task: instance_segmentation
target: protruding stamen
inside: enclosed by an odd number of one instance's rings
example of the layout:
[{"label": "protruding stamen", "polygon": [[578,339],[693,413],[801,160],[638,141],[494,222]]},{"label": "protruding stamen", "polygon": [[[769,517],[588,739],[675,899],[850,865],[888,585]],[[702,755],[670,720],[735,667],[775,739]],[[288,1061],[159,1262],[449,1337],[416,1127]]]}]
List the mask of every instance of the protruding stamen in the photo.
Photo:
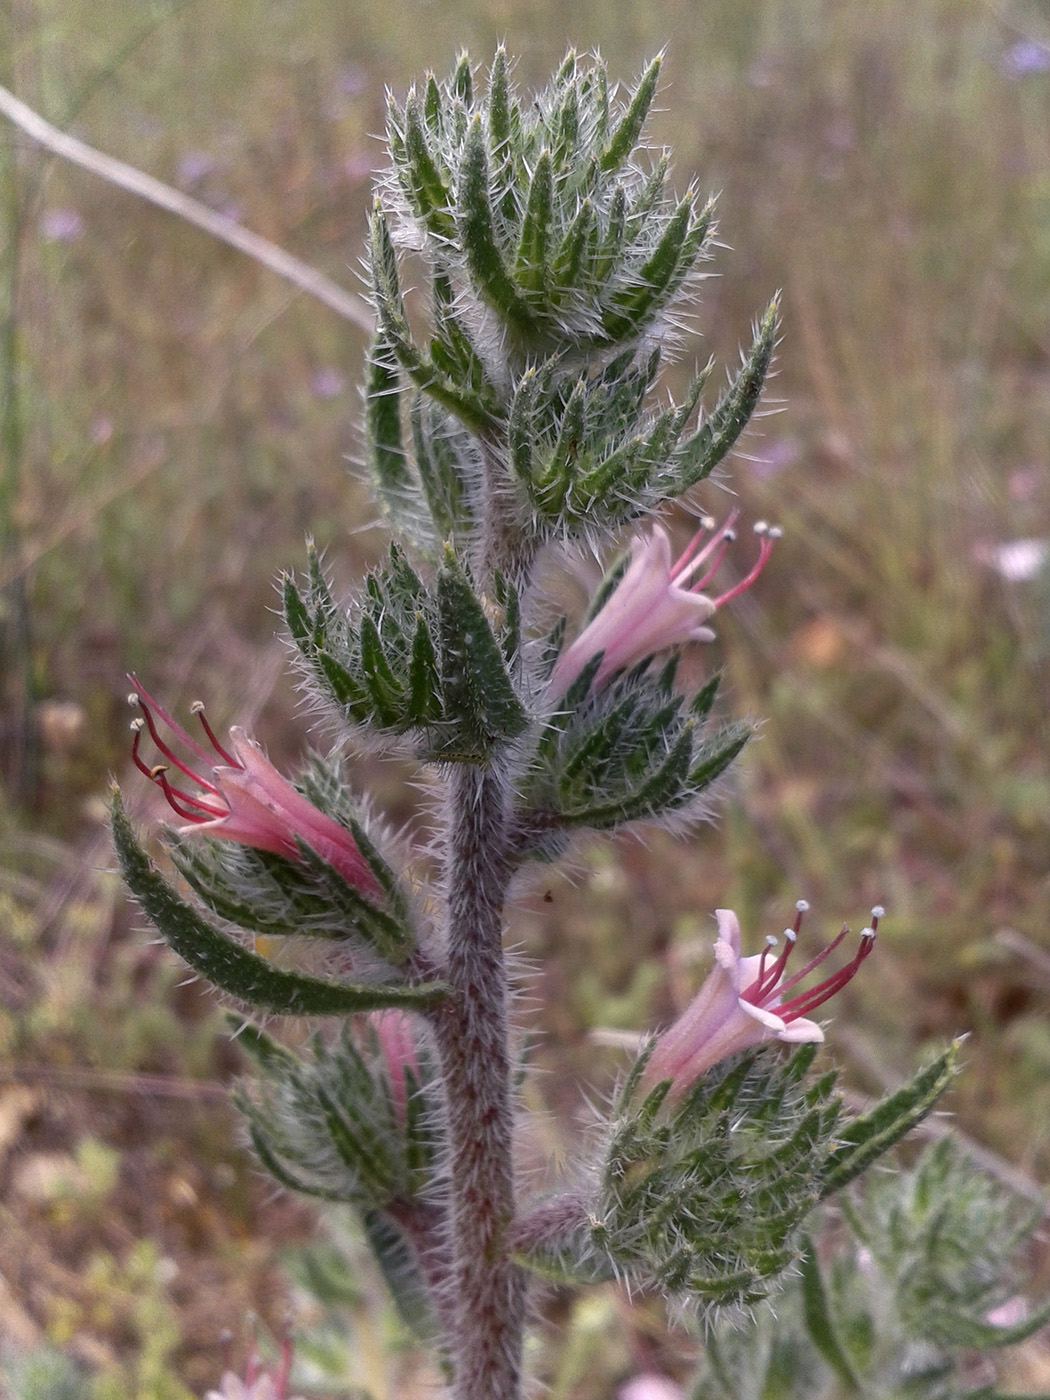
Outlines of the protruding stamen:
[{"label": "protruding stamen", "polygon": [[844,925],[839,934],[785,983],[777,990],[782,994],[795,986],[826,960],[829,955],[834,951],[849,933],[848,927]]},{"label": "protruding stamen", "polygon": [[[689,586],[691,592],[699,592],[721,564],[727,548],[723,532],[714,536],[703,548],[693,553],[705,532],[714,529],[716,523],[711,516],[703,516],[700,522],[700,527],[671,570],[671,583],[682,588],[691,576],[717,551],[717,556],[701,579],[695,581]],[[727,518],[726,527],[730,528],[740,513],[734,509]]]},{"label": "protruding stamen", "polygon": [[[761,1005],[762,1001],[775,990],[796,942],[797,932],[796,928],[785,928],[784,933],[784,946],[775,962],[767,969],[765,965],[766,954],[763,950],[756,979],[748,989],[741,993],[744,999],[754,1005]],[[767,945],[776,946],[777,941],[773,935],[767,937]]]},{"label": "protruding stamen", "polygon": [[834,995],[852,979],[862,963],[872,951],[876,942],[874,929],[864,929],[861,934],[857,950],[850,962],[836,973],[797,997],[772,1009],[787,1023],[806,1015]]},{"label": "protruding stamen", "polygon": [[762,572],[772,552],[774,544],[773,531],[769,531],[761,537],[760,548],[758,558],[751,570],[742,580],[713,601],[715,608],[721,607],[752,586]]},{"label": "protruding stamen", "polygon": [[802,915],[808,912],[810,908],[809,902],[804,899],[798,899],[796,902],[795,907],[798,914]]},{"label": "protruding stamen", "polygon": [[203,701],[195,701],[191,707],[191,713],[197,716],[208,738],[216,752],[232,767],[239,768],[243,767],[221,744],[212,729],[205,715],[205,707]]}]

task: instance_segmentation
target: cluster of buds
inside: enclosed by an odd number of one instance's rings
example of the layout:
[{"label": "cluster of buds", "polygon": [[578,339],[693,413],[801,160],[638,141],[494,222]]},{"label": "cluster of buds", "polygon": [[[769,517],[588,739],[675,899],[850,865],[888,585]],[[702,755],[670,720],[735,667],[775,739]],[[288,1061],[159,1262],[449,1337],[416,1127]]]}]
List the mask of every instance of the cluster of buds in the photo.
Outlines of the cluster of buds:
[{"label": "cluster of buds", "polygon": [[593,683],[598,688],[615,673],[629,668],[655,654],[691,642],[711,642],[715,635],[707,624],[718,609],[744,592],[759,578],[782,531],[760,520],[753,528],[760,541],[758,557],[749,572],[738,582],[718,595],[705,594],[736,536],[735,525],[739,512],[733,510],[720,530],[711,516],[703,516],[696,534],[676,561],[672,562],[670,540],[658,524],[647,537],[640,534],[632,540],[629,566],[597,614],[556,661],[550,684],[552,694],[562,696],[594,657],[602,655]]},{"label": "cluster of buds", "polygon": [[793,924],[784,930],[782,948],[773,935],[760,955],[740,957],[740,923],[731,909],[715,910],[719,933],[714,946],[715,965],[704,984],[678,1021],[658,1037],[642,1076],[641,1087],[648,1090],[669,1079],[672,1101],[684,1095],[711,1067],[735,1053],[773,1039],[792,1044],[823,1041],[823,1030],[807,1015],[826,1002],[850,981],[874,947],[882,906],[872,907],[870,924],[862,930],[854,957],[836,972],[806,990],[790,995],[850,934],[847,927],[791,977],[785,974],[809,905],[799,899]]}]

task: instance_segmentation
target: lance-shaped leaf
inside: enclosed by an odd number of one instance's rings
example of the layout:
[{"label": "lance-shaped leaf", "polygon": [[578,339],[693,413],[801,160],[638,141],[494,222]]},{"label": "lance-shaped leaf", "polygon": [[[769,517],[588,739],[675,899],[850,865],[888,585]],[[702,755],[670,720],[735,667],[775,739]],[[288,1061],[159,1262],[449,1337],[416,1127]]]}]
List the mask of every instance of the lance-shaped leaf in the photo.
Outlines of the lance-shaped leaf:
[{"label": "lance-shaped leaf", "polygon": [[446,550],[445,562],[437,579],[437,599],[439,642],[438,654],[448,730],[437,751],[449,758],[486,755],[495,744],[515,737],[527,727],[528,715],[517,694],[485,610],[451,550]]},{"label": "lance-shaped leaf", "polygon": [[628,107],[613,130],[601,155],[600,161],[603,172],[614,173],[626,162],[637,144],[656,93],[662,58],[658,56],[652,60],[639,82]]},{"label": "lance-shaped leaf", "polygon": [[365,403],[365,430],[369,470],[381,504],[390,518],[403,523],[419,495],[419,485],[406,452],[403,437],[399,372],[397,358],[389,338],[381,331],[372,340],[366,360]]},{"label": "lance-shaped leaf", "polygon": [[515,265],[515,277],[519,285],[529,293],[542,294],[546,289],[550,276],[548,261],[550,232],[553,209],[553,179],[550,152],[544,149],[540,155],[533,173],[519,239]]},{"label": "lance-shaped leaf", "polygon": [[836,1374],[848,1394],[860,1395],[862,1388],[849,1355],[845,1341],[839,1334],[825,1281],[813,1242],[807,1238],[801,1260],[801,1290],[805,1323],[811,1339],[824,1360]]},{"label": "lance-shaped leaf", "polygon": [[111,808],[113,836],[123,878],[145,912],[174,951],[200,975],[224,991],[257,1008],[285,1015],[344,1015],[350,1012],[387,1007],[422,1007],[441,999],[447,992],[443,984],[354,984],[339,982],[277,968],[269,960],[245,948],[230,935],[212,926],[168,884],[136,839],[119,797],[115,792]]},{"label": "lance-shaped leaf", "polygon": [[632,279],[633,285],[616,292],[603,312],[602,323],[605,334],[614,343],[641,333],[667,304],[699,257],[712,227],[714,207],[710,202],[696,215],[692,196],[687,196],[681,202],[663,232],[655,248]]},{"label": "lance-shaped leaf", "polygon": [[847,1124],[841,1134],[841,1145],[830,1155],[822,1189],[822,1196],[827,1196],[845,1186],[894,1145],[926,1117],[958,1072],[962,1041],[957,1039],[939,1056],[915,1075],[911,1081]]},{"label": "lance-shaped leaf", "polygon": [[451,193],[446,177],[437,167],[430,148],[430,136],[423,107],[414,91],[408,95],[404,112],[404,164],[400,172],[402,186],[413,208],[434,236],[451,241],[455,231]]},{"label": "lance-shaped leaf", "polygon": [[490,385],[479,390],[470,383],[459,383],[414,344],[402,300],[395,252],[382,206],[375,204],[370,223],[370,269],[380,328],[385,341],[401,366],[417,386],[452,412],[474,432],[481,434],[490,430],[493,422],[493,399]]},{"label": "lance-shaped leaf", "polygon": [[457,218],[461,243],[472,273],[485,300],[518,336],[528,339],[535,335],[535,324],[506,267],[494,226],[489,186],[489,171],[483,123],[479,113],[469,124],[461,159],[457,197]]},{"label": "lance-shaped leaf", "polygon": [[661,489],[669,496],[678,495],[705,478],[732,448],[757,407],[775,348],[778,325],[779,298],[774,298],[761,319],[753,342],[739,373],[695,434],[675,451],[661,482]]}]

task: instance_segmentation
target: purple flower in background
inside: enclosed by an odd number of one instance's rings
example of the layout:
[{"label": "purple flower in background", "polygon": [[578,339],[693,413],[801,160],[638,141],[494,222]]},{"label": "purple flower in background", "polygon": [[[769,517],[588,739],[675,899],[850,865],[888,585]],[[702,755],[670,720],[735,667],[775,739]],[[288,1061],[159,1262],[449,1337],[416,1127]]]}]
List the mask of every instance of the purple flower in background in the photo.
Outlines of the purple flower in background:
[{"label": "purple flower in background", "polygon": [[666,1079],[672,1080],[671,1099],[681,1097],[707,1070],[728,1056],[774,1038],[786,1043],[820,1042],[824,1037],[820,1026],[805,1017],[848,983],[873,949],[882,907],[873,908],[871,925],[861,931],[859,947],[850,963],[806,991],[785,1000],[785,996],[825,960],[850,932],[846,927],[825,948],[785,981],[785,972],[808,905],[799,900],[794,925],[785,930],[783,949],[775,954],[777,940],[771,937],[761,955],[740,957],[740,925],[733,910],[717,909],[718,937],[714,947],[715,967],[679,1020],[659,1036],[641,1078],[641,1088],[647,1092]]},{"label": "purple flower in background", "polygon": [[[593,682],[599,688],[611,675],[661,651],[691,641],[710,642],[715,634],[706,624],[718,609],[751,586],[761,573],[781,532],[760,521],[753,528],[761,540],[757,562],[740,582],[714,598],[701,590],[713,579],[736,535],[733,528],[738,512],[733,511],[722,528],[715,531],[713,518],[705,517],[697,533],[676,562],[672,563],[670,542],[665,531],[657,524],[649,537],[636,536],[631,544],[631,562],[605,603],[573,643],[558,658],[549,684],[553,694],[562,696],[588,663],[601,651],[603,657]],[[714,532],[705,544],[700,543],[709,531]]]},{"label": "purple flower in background", "polygon": [[45,241],[70,243],[76,241],[82,235],[84,227],[82,216],[76,209],[65,207],[57,207],[44,211],[40,219],[39,227],[41,235]]},{"label": "purple flower in background", "polygon": [[1024,39],[1015,43],[1005,50],[1000,60],[1000,68],[1007,77],[1019,78],[1035,73],[1041,73],[1050,70],[1050,46],[1032,39]]},{"label": "purple flower in background", "polygon": [[322,367],[312,373],[309,381],[311,392],[318,398],[324,400],[334,399],[346,390],[346,382],[343,376],[335,369],[331,367]]}]

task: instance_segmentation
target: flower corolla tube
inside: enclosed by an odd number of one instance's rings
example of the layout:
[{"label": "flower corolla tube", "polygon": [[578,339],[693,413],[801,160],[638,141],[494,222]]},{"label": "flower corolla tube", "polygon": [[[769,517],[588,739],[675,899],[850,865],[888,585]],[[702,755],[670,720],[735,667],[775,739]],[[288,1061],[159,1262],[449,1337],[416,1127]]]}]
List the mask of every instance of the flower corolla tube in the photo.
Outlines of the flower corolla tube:
[{"label": "flower corolla tube", "polygon": [[829,956],[850,933],[847,927],[791,977],[785,974],[808,904],[799,900],[793,925],[785,930],[783,946],[777,951],[777,938],[770,937],[762,954],[740,957],[740,925],[733,910],[715,910],[719,934],[714,946],[715,966],[679,1020],[657,1038],[642,1075],[641,1088],[647,1092],[666,1079],[671,1081],[670,1099],[681,1097],[710,1067],[738,1052],[773,1039],[792,1044],[824,1040],[822,1028],[807,1016],[848,983],[874,947],[879,919],[885,911],[878,905],[871,910],[871,923],[861,931],[855,955],[845,966],[801,993],[794,989]]},{"label": "flower corolla tube", "polygon": [[712,581],[736,536],[734,526],[739,512],[733,511],[718,531],[712,517],[704,517],[696,534],[676,561],[672,562],[670,539],[658,524],[648,536],[638,535],[631,541],[629,565],[609,596],[574,642],[561,653],[551,675],[550,693],[562,696],[591,660],[601,653],[602,658],[592,684],[598,689],[614,674],[668,648],[691,642],[711,642],[715,635],[707,624],[716,611],[750,587],[761,574],[781,531],[760,520],[753,528],[760,541],[758,557],[748,574],[732,587],[714,596],[703,591]]},{"label": "flower corolla tube", "polygon": [[[139,770],[162,790],[173,811],[187,824],[176,829],[182,834],[197,832],[274,853],[292,860],[301,860],[300,841],[310,847],[360,892],[374,899],[382,890],[348,829],[309,802],[273,765],[242,728],[231,728],[228,749],[219,742],[198,702],[191,706],[201,725],[212,753],[175,722],[132,675],[133,691],[127,699],[142,712],[131,725],[134,736],[132,757]],[[161,733],[158,721],[201,763],[201,771],[180,758]],[[143,730],[147,731],[165,761],[150,767],[140,755]],[[172,768],[189,780],[199,791],[176,785],[170,776]]]}]

